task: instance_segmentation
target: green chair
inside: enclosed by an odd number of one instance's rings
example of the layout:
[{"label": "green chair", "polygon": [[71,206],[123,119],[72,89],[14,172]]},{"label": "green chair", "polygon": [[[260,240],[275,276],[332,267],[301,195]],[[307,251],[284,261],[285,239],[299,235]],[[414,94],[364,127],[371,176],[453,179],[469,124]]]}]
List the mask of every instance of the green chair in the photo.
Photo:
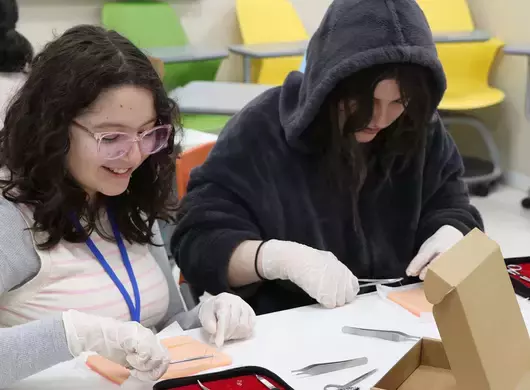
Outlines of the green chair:
[{"label": "green chair", "polygon": [[[175,46],[184,46],[189,44],[186,34],[174,9],[167,2],[149,1],[125,1],[104,4],[102,11],[102,22],[105,27],[116,31],[125,36],[140,48]],[[214,80],[222,60],[210,60],[205,61],[165,64],[164,84],[167,90],[171,90],[177,87],[182,86],[193,80]]]},{"label": "green chair", "polygon": [[[176,46],[184,46],[190,43],[175,11],[168,3],[161,1],[124,1],[120,2],[105,3],[102,10],[102,23],[106,28],[114,30],[125,36],[140,48]],[[165,88],[169,91],[195,80],[214,81],[220,64],[222,60],[208,60],[191,62],[165,64],[163,81]],[[225,115],[194,115],[182,114],[183,127],[210,132],[219,132],[224,126],[230,117]]]}]

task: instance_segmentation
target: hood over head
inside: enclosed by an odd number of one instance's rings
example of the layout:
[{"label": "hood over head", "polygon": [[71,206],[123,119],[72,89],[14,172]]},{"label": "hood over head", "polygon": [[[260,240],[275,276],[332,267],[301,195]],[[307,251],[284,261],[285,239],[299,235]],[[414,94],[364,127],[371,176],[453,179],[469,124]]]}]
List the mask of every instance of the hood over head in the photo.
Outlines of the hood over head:
[{"label": "hood over head", "polygon": [[315,118],[326,98],[339,82],[358,71],[375,65],[393,63],[409,63],[424,66],[432,71],[435,82],[433,94],[434,100],[433,115],[446,89],[445,75],[437,54],[430,28],[422,11],[415,0],[335,0],[329,8],[322,22],[310,41],[307,52],[307,66],[304,74],[293,72],[288,75],[282,87],[280,101],[280,119],[286,134],[286,139],[291,146],[301,146],[299,137]]}]

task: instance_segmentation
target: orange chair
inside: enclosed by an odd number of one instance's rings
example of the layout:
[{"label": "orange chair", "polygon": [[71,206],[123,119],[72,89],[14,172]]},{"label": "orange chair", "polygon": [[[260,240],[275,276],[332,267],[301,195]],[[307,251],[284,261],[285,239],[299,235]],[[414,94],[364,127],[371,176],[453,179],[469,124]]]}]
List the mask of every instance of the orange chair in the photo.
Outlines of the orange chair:
[{"label": "orange chair", "polygon": [[181,199],[186,193],[191,171],[194,168],[203,164],[216,142],[210,142],[189,149],[183,152],[180,158],[177,159],[176,164],[176,178],[178,198]]},{"label": "orange chair", "polygon": [[[183,198],[187,191],[187,187],[192,169],[203,164],[216,142],[210,142],[189,149],[183,152],[176,162],[176,174],[177,192],[179,200]],[[179,281],[179,286],[187,283],[180,272]]]}]

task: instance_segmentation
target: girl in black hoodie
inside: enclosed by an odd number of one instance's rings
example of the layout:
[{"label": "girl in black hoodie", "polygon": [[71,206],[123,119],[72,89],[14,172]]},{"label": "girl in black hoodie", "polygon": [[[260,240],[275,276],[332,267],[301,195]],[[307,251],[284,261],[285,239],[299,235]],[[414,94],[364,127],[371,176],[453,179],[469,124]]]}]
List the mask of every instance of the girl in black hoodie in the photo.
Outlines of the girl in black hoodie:
[{"label": "girl in black hoodie", "polygon": [[250,103],[227,124],[206,163],[192,173],[187,194],[181,205],[178,225],[172,241],[172,252],[187,281],[214,294],[236,289],[260,314],[318,302],[327,307],[341,306],[353,300],[359,289],[358,278],[424,277],[429,263],[476,227],[482,228],[482,220],[476,209],[470,205],[467,189],[461,178],[463,167],[461,156],[436,111],[447,85],[426,18],[414,0],[334,0],[309,45],[305,75],[292,71],[281,87],[271,89]]}]

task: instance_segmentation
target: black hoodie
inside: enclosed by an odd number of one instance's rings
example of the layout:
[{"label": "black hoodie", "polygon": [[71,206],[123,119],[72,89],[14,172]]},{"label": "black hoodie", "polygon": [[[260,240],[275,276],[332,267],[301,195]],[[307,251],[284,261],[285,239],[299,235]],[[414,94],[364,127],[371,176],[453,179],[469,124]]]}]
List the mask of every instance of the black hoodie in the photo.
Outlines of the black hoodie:
[{"label": "black hoodie", "polygon": [[[176,231],[172,240],[172,252],[187,281],[197,288],[216,294],[230,290],[227,280],[227,268],[232,252],[242,241],[276,239],[297,242],[334,253],[358,278],[379,278],[405,276],[405,269],[423,242],[444,225],[451,225],[465,234],[474,227],[482,228],[482,221],[476,209],[470,205],[466,187],[460,179],[464,167],[457,149],[435,113],[432,125],[424,130],[428,133],[426,146],[403,171],[392,171],[389,180],[372,173],[367,179],[359,195],[360,227],[353,227],[351,198],[329,190],[326,175],[316,172],[308,161],[308,149],[300,137],[314,119],[325,99],[339,81],[361,69],[383,63],[412,63],[424,66],[431,70],[436,83],[433,87],[437,106],[445,91],[445,79],[425,17],[414,0],[335,0],[309,44],[306,73],[291,72],[281,87],[271,89],[253,101],[229,121],[205,164],[192,172],[187,196],[183,200]],[[314,303],[306,293],[289,281],[265,281],[242,293],[258,314]]]}]

